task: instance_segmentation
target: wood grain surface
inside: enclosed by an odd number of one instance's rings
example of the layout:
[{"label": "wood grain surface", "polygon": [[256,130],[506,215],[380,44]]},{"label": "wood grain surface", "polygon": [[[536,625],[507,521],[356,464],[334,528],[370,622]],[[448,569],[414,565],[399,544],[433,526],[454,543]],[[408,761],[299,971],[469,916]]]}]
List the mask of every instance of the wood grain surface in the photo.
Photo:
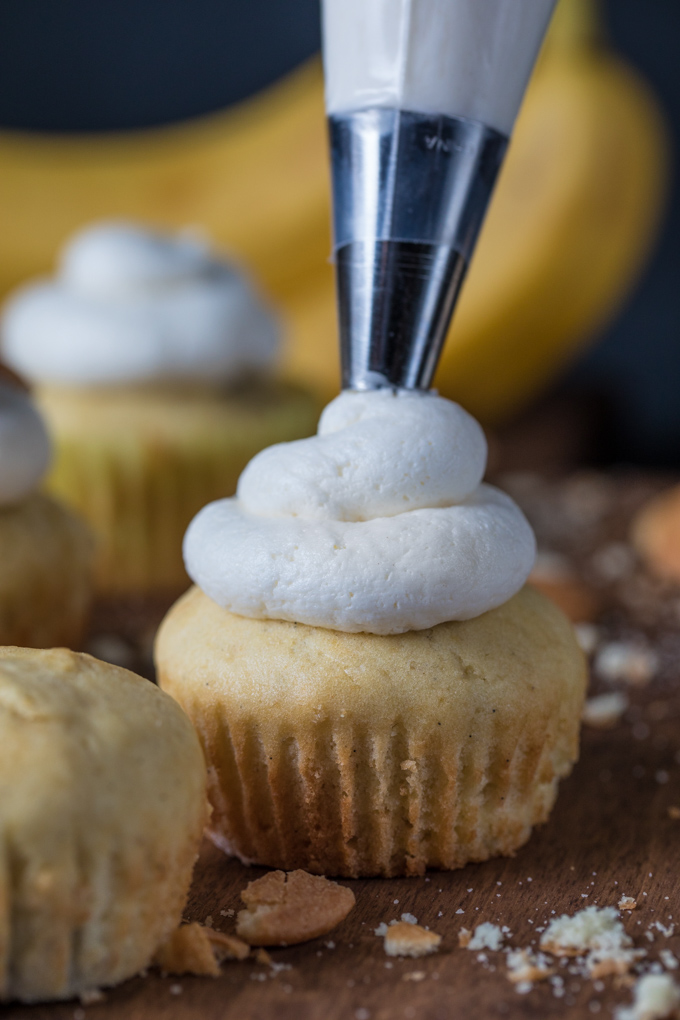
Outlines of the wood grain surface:
[{"label": "wood grain surface", "polygon": [[[669,949],[680,959],[680,933],[667,937],[648,926],[655,921],[680,927],[680,822],[667,809],[680,806],[680,625],[665,623],[661,630],[652,628],[645,638],[656,647],[660,662],[654,680],[628,689],[631,705],[620,722],[610,731],[584,729],[581,758],[571,777],[565,781],[551,818],[512,859],[499,859],[450,873],[431,873],[419,879],[348,881],[356,896],[356,908],[332,934],[303,945],[270,951],[278,970],[251,961],[225,963],[219,978],[163,977],[153,971],[106,992],[103,1002],[3,1008],[2,1020],[351,1020],[484,1020],[499,1017],[541,1020],[610,1017],[618,1004],[630,1002],[631,990],[612,977],[596,983],[570,973],[568,964],[557,969],[564,979],[564,994],[559,998],[545,981],[522,995],[508,981],[504,953],[486,952],[486,960],[458,946],[458,929],[489,921],[510,927],[509,944],[519,947],[538,945],[537,929],[562,912],[574,913],[589,904],[616,905],[623,894],[635,897],[639,907],[621,917],[636,946],[647,950],[647,962],[658,960],[660,950]],[[264,870],[244,867],[206,843],[198,863],[185,917],[203,922],[209,915],[223,931],[234,931],[234,918],[221,913],[239,910],[242,887]],[[388,959],[374,928],[406,911],[444,937],[439,953],[423,959]],[[629,614],[615,607],[606,618],[601,640],[639,639],[643,632]],[[613,689],[595,679],[596,691]],[[99,625],[113,617],[100,614]]]}]

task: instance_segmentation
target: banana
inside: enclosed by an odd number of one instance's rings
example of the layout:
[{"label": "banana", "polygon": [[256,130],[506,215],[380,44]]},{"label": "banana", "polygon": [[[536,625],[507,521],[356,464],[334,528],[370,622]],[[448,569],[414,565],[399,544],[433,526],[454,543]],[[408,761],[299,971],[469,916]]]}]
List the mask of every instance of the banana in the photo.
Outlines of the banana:
[{"label": "banana", "polygon": [[[550,36],[531,83],[448,338],[435,384],[489,424],[510,416],[534,396],[616,311],[643,265],[660,216],[667,160],[664,128],[654,99],[635,73],[595,41],[593,0],[561,0]],[[101,217],[131,217],[164,228],[196,227],[252,270],[267,293],[281,306],[287,328],[283,374],[309,384],[326,400],[338,391],[339,375],[330,235],[329,180],[321,68],[315,59],[272,88],[233,109],[180,125],[118,135],[59,137],[0,131],[0,295],[28,278],[51,270],[57,248],[76,228]]]}]

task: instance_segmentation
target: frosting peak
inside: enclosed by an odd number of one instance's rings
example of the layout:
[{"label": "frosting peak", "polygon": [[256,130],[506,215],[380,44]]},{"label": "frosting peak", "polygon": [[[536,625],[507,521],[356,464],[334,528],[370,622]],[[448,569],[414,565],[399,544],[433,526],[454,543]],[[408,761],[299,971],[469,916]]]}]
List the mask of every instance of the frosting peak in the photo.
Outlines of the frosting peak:
[{"label": "frosting peak", "polygon": [[83,385],[145,382],[179,379],[210,382],[232,379],[245,371],[268,369],[276,357],[280,332],[273,316],[241,273],[214,256],[203,242],[184,236],[168,237],[128,223],[102,223],[80,232],[63,250],[56,279],[34,283],[18,291],[6,305],[2,327],[5,356],[10,365],[36,381]]},{"label": "frosting peak", "polygon": [[0,505],[4,506],[20,501],[35,490],[49,466],[51,458],[51,446],[44,423],[27,394],[13,385],[0,381]]},{"label": "frosting peak", "polygon": [[432,394],[384,391],[343,393],[324,410],[316,437],[270,447],[254,457],[240,478],[236,498],[217,501],[204,508],[188,528],[184,548],[188,574],[217,603],[240,615],[288,620],[341,630],[391,634],[427,628],[446,621],[471,618],[505,602],[524,584],[533,564],[536,543],[528,523],[510,498],[491,486],[480,484],[486,461],[486,443],[480,426],[459,406]]}]

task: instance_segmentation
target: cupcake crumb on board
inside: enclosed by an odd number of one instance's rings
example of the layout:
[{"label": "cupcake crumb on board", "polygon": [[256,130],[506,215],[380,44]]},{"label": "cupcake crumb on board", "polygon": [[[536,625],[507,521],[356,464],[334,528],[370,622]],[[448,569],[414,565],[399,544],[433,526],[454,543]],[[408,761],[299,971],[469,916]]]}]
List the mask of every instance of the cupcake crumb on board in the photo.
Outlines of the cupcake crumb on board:
[{"label": "cupcake crumb on board", "polygon": [[227,959],[244,960],[250,953],[250,947],[238,938],[218,932],[209,927],[194,922],[177,927],[157,950],[152,961],[163,973],[176,975],[187,974],[209,976],[218,976],[220,963]]},{"label": "cupcake crumb on board", "polygon": [[632,897],[623,895],[618,902],[618,906],[619,910],[623,910],[632,911],[637,908],[637,901]]},{"label": "cupcake crumb on board", "polygon": [[312,875],[300,869],[287,873],[279,870],[270,872],[248,884],[240,895],[246,907],[237,914],[237,934],[250,944],[258,946],[291,945],[306,941],[328,933],[347,916],[355,904],[354,894],[347,888],[320,876]]},{"label": "cupcake crumb on board", "polygon": [[617,724],[628,707],[629,703],[628,697],[623,692],[611,692],[592,697],[585,702],[582,714],[582,722],[589,727],[597,729],[611,729]]}]

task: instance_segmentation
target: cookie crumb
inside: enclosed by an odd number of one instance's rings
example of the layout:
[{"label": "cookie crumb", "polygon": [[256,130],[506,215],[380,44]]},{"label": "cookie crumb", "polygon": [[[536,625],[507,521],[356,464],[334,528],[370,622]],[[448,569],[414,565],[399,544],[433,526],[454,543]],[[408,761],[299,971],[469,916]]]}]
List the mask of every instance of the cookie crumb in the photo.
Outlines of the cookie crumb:
[{"label": "cookie crumb", "polygon": [[441,942],[441,936],[418,925],[401,921],[385,927],[387,928],[384,934],[384,948],[387,956],[407,956],[415,958],[436,952]]},{"label": "cookie crumb", "polygon": [[237,933],[252,945],[260,946],[297,944],[328,933],[344,919],[355,905],[355,898],[351,890],[323,877],[312,875],[302,870],[289,872],[273,871],[248,884],[240,895],[246,907],[237,914]]}]

